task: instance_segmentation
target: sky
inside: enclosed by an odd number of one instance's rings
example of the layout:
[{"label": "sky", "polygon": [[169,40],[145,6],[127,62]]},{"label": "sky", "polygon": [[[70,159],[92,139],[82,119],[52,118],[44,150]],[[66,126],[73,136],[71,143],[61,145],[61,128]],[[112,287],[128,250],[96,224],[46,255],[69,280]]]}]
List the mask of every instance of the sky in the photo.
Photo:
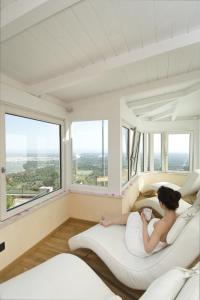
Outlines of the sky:
[{"label": "sky", "polygon": [[[6,114],[5,120],[6,128],[6,154],[13,153],[24,155],[31,152],[35,152],[40,154],[59,153],[59,125],[12,115]],[[102,119],[97,121],[74,122],[72,125],[72,132],[73,152],[77,154],[88,152],[93,153],[95,152],[102,153]],[[168,147],[169,153],[185,153],[189,152],[189,134],[169,134]],[[104,120],[104,150],[106,154],[108,151],[108,121]],[[160,134],[155,134],[154,145],[155,154],[160,152]],[[123,138],[123,144],[126,142]]]},{"label": "sky", "polygon": [[36,152],[40,154],[59,153],[59,125],[35,120],[27,118],[20,117],[8,114],[7,113],[5,117],[6,135],[6,154],[12,153],[11,154],[17,153],[18,154],[25,155],[31,152]]},{"label": "sky", "polygon": [[[72,123],[72,137],[73,153],[75,154],[86,153],[101,153],[102,151],[102,120],[97,120],[99,121],[92,121],[76,122]],[[108,121],[104,120],[104,150],[106,154],[108,150]]]}]

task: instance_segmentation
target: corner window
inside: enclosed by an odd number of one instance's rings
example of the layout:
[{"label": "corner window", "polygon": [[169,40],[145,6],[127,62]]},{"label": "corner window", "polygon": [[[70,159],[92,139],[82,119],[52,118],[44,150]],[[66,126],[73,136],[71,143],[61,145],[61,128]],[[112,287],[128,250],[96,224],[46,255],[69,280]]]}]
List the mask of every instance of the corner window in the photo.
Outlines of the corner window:
[{"label": "corner window", "polygon": [[88,185],[108,187],[108,120],[98,120],[96,121],[91,121],[73,122],[71,127],[72,145],[72,184]]},{"label": "corner window", "polygon": [[6,161],[6,210],[8,211],[12,210],[29,202],[61,189],[61,125],[6,113],[5,116],[5,145],[6,151],[5,155]]}]

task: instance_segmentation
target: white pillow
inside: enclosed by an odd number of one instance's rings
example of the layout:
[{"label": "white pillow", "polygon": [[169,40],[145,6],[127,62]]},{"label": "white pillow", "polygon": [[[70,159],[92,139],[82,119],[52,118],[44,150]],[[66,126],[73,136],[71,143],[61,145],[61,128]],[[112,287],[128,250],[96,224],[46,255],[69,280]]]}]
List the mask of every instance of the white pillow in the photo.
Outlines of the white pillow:
[{"label": "white pillow", "polygon": [[200,293],[199,288],[200,277],[199,272],[200,272],[199,268],[199,264],[193,268],[194,272],[192,276],[190,277],[182,288],[177,297],[176,300],[186,300],[190,299],[195,300],[199,300]]},{"label": "white pillow", "polygon": [[179,190],[180,188],[180,186],[174,184],[169,182],[156,182],[156,183],[145,185],[147,186],[143,187],[142,192],[144,193],[152,190],[156,192],[157,192],[160,187],[163,186],[168,187],[174,190]]},{"label": "white pillow", "polygon": [[184,284],[186,280],[184,271],[181,269],[172,269],[153,281],[147,290],[140,299],[141,300],[155,300],[159,299],[166,300],[174,300]]},{"label": "white pillow", "polygon": [[[153,300],[157,299],[168,300],[188,300],[190,299],[195,300],[199,300],[198,285],[199,287],[199,263],[193,269],[189,270],[182,268],[175,268],[167,272],[152,282],[148,289],[140,299],[141,300]],[[195,288],[195,291],[191,290]],[[194,298],[192,297],[194,294]]]},{"label": "white pillow", "polygon": [[196,169],[191,173],[189,174],[187,179],[183,186],[181,187],[179,191],[181,194],[183,196],[195,193],[196,192],[200,189],[200,169]]},{"label": "white pillow", "polygon": [[199,206],[195,205],[193,205],[189,208],[179,216],[174,224],[168,233],[167,236],[166,240],[168,244],[172,244],[180,234],[186,225],[194,216],[199,210]]}]

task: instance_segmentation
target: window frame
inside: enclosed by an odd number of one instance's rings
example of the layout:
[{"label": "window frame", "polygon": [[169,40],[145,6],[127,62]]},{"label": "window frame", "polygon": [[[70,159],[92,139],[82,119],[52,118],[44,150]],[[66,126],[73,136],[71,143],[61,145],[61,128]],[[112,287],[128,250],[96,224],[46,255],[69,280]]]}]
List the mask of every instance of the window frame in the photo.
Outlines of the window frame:
[{"label": "window frame", "polygon": [[[107,118],[103,119],[101,119],[73,120],[70,124],[69,128],[70,136],[70,165],[71,163],[70,170],[70,180],[69,189],[72,191],[78,192],[93,193],[103,194],[108,193],[109,188],[110,184],[109,177],[109,119]],[[108,184],[107,186],[89,185],[85,184],[73,183],[73,170],[72,165],[73,149],[73,145],[72,128],[72,124],[78,122],[94,122],[96,121],[107,121],[108,125],[108,130],[107,134],[108,138],[108,158],[107,156],[108,162]],[[103,126],[102,126],[102,147],[104,144]]]},{"label": "window frame", "polygon": [[[127,130],[128,132],[128,149],[127,147],[128,151],[128,179],[127,181],[123,183],[122,180],[122,176],[123,166],[122,161],[123,163],[123,154],[122,143],[121,146],[121,187],[124,188],[130,180],[131,176],[130,178],[130,129],[132,129],[128,126],[124,124],[121,127],[121,140],[122,142],[123,134],[123,128]],[[134,139],[134,134],[133,136],[133,141]]]},{"label": "window frame", "polygon": [[[194,149],[193,140],[193,131],[183,130],[185,131],[177,130],[179,131],[175,130],[177,131],[168,131],[166,132],[166,136],[165,143],[166,151],[165,155],[166,155],[165,159],[166,163],[165,168],[166,172],[171,173],[179,173],[186,174],[192,171],[193,167],[193,153]],[[184,170],[169,170],[168,167],[168,150],[169,134],[189,134],[189,169],[188,171]]]},{"label": "window frame", "polygon": [[7,211],[6,204],[6,178],[5,173],[0,172],[0,189],[1,193],[0,202],[0,220],[3,221],[11,217],[21,213],[28,210],[33,207],[38,205],[43,202],[45,202],[66,192],[66,173],[64,168],[66,159],[65,158],[66,146],[64,142],[64,135],[66,130],[65,125],[65,121],[62,119],[55,118],[51,116],[45,114],[37,113],[33,111],[29,111],[25,108],[21,108],[17,106],[12,106],[4,104],[0,104],[1,107],[0,112],[0,134],[2,138],[0,140],[1,153],[0,154],[0,164],[1,168],[6,166],[6,140],[5,115],[10,114],[12,115],[49,123],[54,123],[52,124],[60,125],[60,166],[61,170],[60,174],[61,178],[61,188],[44,196],[42,196],[34,200],[31,200],[24,204]]},{"label": "window frame", "polygon": [[[194,153],[193,155],[194,147],[193,141],[194,132],[191,130],[174,130],[160,131],[157,130],[153,131],[141,131],[141,134],[144,134],[144,171],[139,170],[142,173],[147,173],[151,172],[158,173],[162,172],[171,173],[176,173],[187,174],[187,173],[192,171],[193,165],[193,161]],[[190,134],[189,158],[189,170],[187,171],[175,170],[169,170],[168,167],[168,135],[171,134]],[[161,134],[161,157],[162,169],[161,171],[155,170],[154,169],[154,158],[153,135],[155,134],[157,133]],[[149,135],[149,141],[150,147],[149,151],[150,151],[149,155],[150,159],[150,170],[148,170],[148,166],[147,145],[147,135]]]}]

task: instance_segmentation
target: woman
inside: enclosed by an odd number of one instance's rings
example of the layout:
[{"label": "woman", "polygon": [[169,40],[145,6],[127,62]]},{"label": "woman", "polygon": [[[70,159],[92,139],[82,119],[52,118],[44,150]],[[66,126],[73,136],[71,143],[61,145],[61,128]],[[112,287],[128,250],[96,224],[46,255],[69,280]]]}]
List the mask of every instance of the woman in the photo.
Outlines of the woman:
[{"label": "woman", "polygon": [[155,252],[160,250],[166,246],[166,238],[169,231],[173,225],[176,220],[177,216],[175,212],[179,205],[179,201],[182,195],[179,192],[167,187],[161,186],[158,191],[158,197],[159,203],[161,207],[164,211],[164,215],[162,219],[154,218],[148,223],[143,212],[142,212],[140,216],[139,212],[133,212],[125,214],[118,218],[108,219],[102,218],[100,224],[106,227],[115,224],[127,224],[126,229],[126,242],[128,250],[133,254],[142,257],[147,256]]}]

